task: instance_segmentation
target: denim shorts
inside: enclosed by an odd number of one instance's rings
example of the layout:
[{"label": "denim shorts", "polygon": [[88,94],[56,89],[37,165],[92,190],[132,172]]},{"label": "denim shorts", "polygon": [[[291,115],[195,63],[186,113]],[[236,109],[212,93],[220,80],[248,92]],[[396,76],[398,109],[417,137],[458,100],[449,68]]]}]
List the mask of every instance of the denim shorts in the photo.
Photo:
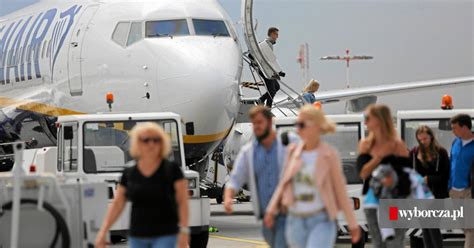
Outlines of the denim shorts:
[{"label": "denim shorts", "polygon": [[173,234],[175,235],[167,235],[163,236],[146,238],[136,237],[132,237],[130,236],[128,240],[129,246],[131,248],[169,248],[176,247],[177,241],[177,235]]}]

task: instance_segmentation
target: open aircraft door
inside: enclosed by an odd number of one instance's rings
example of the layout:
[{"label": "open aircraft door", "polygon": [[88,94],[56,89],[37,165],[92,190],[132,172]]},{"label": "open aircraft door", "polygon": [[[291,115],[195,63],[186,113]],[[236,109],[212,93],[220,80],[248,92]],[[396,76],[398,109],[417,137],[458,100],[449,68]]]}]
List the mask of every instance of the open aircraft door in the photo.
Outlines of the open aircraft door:
[{"label": "open aircraft door", "polygon": [[[303,100],[302,96],[288,85],[280,80],[278,73],[280,72],[279,68],[275,68],[270,60],[264,54],[260,48],[255,32],[253,21],[253,0],[242,0],[241,13],[241,18],[243,23],[244,35],[249,54],[247,59],[254,69],[260,71],[265,77],[265,78],[278,80],[281,86],[286,88],[281,87],[279,91],[283,93],[287,96],[283,102],[290,101],[298,108],[302,106]],[[248,102],[243,99],[240,113],[247,112],[247,109],[254,104],[252,100]],[[274,106],[279,109],[281,102],[277,102]],[[280,112],[286,116],[286,115],[280,108]],[[299,97],[294,98],[291,94]],[[295,115],[297,114],[292,110],[290,110]],[[237,121],[244,121],[242,118]],[[253,66],[254,62],[258,66]]]},{"label": "open aircraft door", "polygon": [[82,64],[83,60],[82,56],[82,52],[84,45],[84,39],[90,22],[98,9],[99,5],[91,5],[87,6],[78,19],[77,23],[74,27],[70,40],[68,52],[68,74],[70,94],[73,96],[78,96],[82,95]]},{"label": "open aircraft door", "polygon": [[249,52],[253,57],[256,63],[258,63],[259,67],[266,78],[271,78],[278,74],[278,73],[265,58],[259,47],[259,44],[255,34],[254,26],[253,21],[253,0],[242,0],[242,17],[244,32],[244,36]]}]

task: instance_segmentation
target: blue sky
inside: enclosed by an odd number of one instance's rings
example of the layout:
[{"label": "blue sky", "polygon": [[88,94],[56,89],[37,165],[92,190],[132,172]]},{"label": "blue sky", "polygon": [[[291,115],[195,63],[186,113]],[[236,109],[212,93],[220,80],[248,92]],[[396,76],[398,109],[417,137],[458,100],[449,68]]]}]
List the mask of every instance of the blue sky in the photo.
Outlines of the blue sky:
[{"label": "blue sky", "polygon": [[[318,79],[322,85],[321,90],[339,89],[345,87],[345,63],[318,60],[322,56],[343,54],[346,49],[350,49],[353,54],[365,54],[374,56],[374,60],[351,63],[351,83],[353,87],[431,79],[474,75],[474,0],[412,0],[408,1],[380,0],[254,0],[254,16],[258,21],[258,38],[264,39],[267,26],[276,26],[280,28],[280,39],[275,47],[275,51],[283,68],[287,74],[286,81],[298,90],[302,87],[301,72],[296,60],[300,44],[307,42],[310,47],[310,77]],[[395,109],[438,108],[442,94],[450,94],[454,96],[455,107],[474,107],[474,86],[456,89],[430,90],[425,92],[411,93],[380,98],[380,101],[392,105]],[[30,0],[0,0],[0,16],[38,1]],[[240,0],[219,0],[236,24],[240,18]],[[343,112],[343,104],[336,104],[325,108],[330,112]],[[249,80],[248,73],[244,73],[244,80]]]}]

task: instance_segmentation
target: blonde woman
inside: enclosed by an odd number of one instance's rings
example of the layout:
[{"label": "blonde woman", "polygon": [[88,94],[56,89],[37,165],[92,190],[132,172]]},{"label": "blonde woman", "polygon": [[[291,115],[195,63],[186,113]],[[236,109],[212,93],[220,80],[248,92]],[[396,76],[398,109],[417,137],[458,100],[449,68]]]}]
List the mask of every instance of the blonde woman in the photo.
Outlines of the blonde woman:
[{"label": "blonde woman", "polygon": [[320,86],[320,84],[315,80],[313,79],[309,81],[308,85],[304,88],[303,93],[303,98],[306,103],[313,104],[316,100],[314,93],[317,92]]},{"label": "blonde woman", "polygon": [[394,234],[388,236],[380,231],[378,223],[378,212],[379,197],[377,192],[370,187],[370,183],[372,178],[372,172],[382,165],[385,167],[389,166],[397,173],[398,179],[398,183],[394,186],[397,193],[397,198],[401,198],[410,194],[410,181],[407,174],[403,172],[403,167],[407,166],[411,167],[409,156],[409,152],[405,144],[401,139],[397,137],[393,123],[390,109],[384,105],[371,105],[367,109],[364,115],[366,124],[369,134],[367,138],[360,141],[359,146],[359,156],[357,160],[357,166],[359,170],[359,175],[364,181],[363,189],[365,213],[373,245],[378,248],[400,247],[404,246],[405,229],[396,229]]},{"label": "blonde woman", "polygon": [[313,247],[329,248],[334,246],[337,234],[336,219],[339,211],[343,211],[351,232],[353,243],[357,242],[360,237],[360,230],[355,218],[351,203],[346,191],[346,182],[342,171],[341,160],[336,150],[321,140],[321,135],[335,131],[335,125],[326,119],[322,111],[310,105],[307,105],[301,108],[296,125],[298,133],[302,141],[298,145],[294,144],[289,147],[288,156],[283,177],[278,186],[267,209],[264,221],[268,228],[274,225],[275,217],[282,211],[288,210],[286,226],[286,237],[289,246],[294,248]]},{"label": "blonde woman", "polygon": [[148,122],[141,124],[137,124],[130,133],[131,140],[130,155],[136,159],[137,164],[124,170],[114,198],[96,240],[96,247],[105,247],[107,232],[121,214],[127,201],[132,202],[129,235],[129,246],[133,248],[151,247],[156,248],[178,247],[183,248],[188,246],[189,237],[188,218],[188,206],[187,183],[178,165],[166,159],[171,150],[170,138],[157,123]]}]

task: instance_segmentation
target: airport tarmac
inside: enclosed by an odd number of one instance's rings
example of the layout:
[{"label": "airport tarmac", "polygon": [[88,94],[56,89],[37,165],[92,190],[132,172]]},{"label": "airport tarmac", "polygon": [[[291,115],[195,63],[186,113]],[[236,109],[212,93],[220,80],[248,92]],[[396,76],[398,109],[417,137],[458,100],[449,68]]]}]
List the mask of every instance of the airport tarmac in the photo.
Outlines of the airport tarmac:
[{"label": "airport tarmac", "polygon": [[[211,200],[211,212],[210,225],[217,228],[218,232],[210,233],[208,248],[220,248],[224,247],[229,248],[262,248],[269,247],[264,241],[260,228],[261,228],[261,224],[256,222],[255,217],[253,216],[251,203],[246,202],[234,204],[234,213],[228,216],[225,212],[222,204],[218,204],[213,200]],[[335,248],[350,248],[351,244],[336,244]],[[449,248],[462,247],[458,241],[456,244],[443,245]],[[117,244],[111,247],[118,248],[123,248],[127,247],[127,243]],[[365,245],[366,248],[374,248],[370,243]],[[407,239],[406,248],[410,247]]]},{"label": "airport tarmac", "polygon": [[[216,248],[218,247],[241,248],[259,248],[268,247],[264,241],[261,231],[261,224],[256,221],[252,211],[252,207],[251,203],[238,203],[234,204],[234,213],[229,216],[225,212],[222,204],[218,204],[211,200],[211,214],[210,225],[213,227],[217,227],[218,232],[210,233],[208,247]],[[335,246],[343,248],[350,247],[350,245],[344,244]]]},{"label": "airport tarmac", "polygon": [[[224,247],[229,248],[262,248],[269,247],[264,241],[261,231],[261,224],[256,221],[252,211],[252,206],[250,202],[242,203],[238,203],[234,204],[234,213],[228,216],[225,212],[222,204],[217,204],[213,199],[211,202],[211,212],[210,225],[217,228],[218,232],[210,233],[208,248],[220,248]],[[113,247],[122,248],[127,247],[126,243],[114,245]],[[335,246],[342,248],[350,247],[350,245],[344,244]]]}]

